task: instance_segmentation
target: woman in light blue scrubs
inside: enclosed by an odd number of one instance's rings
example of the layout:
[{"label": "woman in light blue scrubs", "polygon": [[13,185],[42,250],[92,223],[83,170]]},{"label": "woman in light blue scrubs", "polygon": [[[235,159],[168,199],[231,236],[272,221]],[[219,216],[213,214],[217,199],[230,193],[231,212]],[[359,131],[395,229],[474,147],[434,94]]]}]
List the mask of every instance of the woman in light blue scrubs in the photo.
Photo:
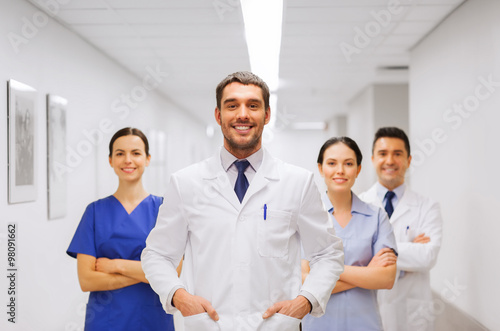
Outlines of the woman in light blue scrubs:
[{"label": "woman in light blue scrubs", "polygon": [[145,240],[156,222],[159,207],[163,203],[163,198],[148,194],[142,185],[142,175],[150,161],[149,148],[147,138],[140,130],[133,128],[124,128],[115,133],[109,144],[109,162],[120,180],[117,191],[112,195],[94,202],[88,205],[67,251],[70,256],[77,258],[78,274],[80,285],[83,291],[90,291],[86,312],[85,331],[132,330],[166,331],[174,330],[173,317],[164,311],[157,294],[152,290],[141,268],[140,255],[145,246]]},{"label": "woman in light blue scrubs", "polygon": [[[325,142],[320,151],[318,158],[318,169],[325,181],[327,190],[323,196],[324,204],[330,215],[337,235],[343,240],[345,257],[345,269],[334,289],[327,305],[325,315],[319,318],[308,315],[303,320],[303,331],[360,330],[382,330],[382,325],[378,309],[376,289],[392,289],[396,275],[396,243],[390,222],[385,212],[379,208],[365,203],[358,198],[351,190],[361,169],[362,154],[357,145],[353,140],[347,137],[336,137]],[[303,280],[309,272],[309,264],[308,260],[302,260]]]}]

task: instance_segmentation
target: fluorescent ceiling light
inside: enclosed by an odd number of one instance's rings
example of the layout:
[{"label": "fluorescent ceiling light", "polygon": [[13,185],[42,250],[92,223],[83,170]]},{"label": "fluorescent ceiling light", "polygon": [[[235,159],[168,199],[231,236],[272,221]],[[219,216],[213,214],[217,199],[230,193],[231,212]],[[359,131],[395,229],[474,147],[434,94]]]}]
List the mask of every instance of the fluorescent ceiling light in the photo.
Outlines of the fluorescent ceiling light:
[{"label": "fluorescent ceiling light", "polygon": [[282,29],[283,9],[283,0],[241,0],[242,11],[245,25],[245,32],[251,67],[252,72],[262,78],[268,85],[271,91],[277,91],[279,82],[279,59],[281,44]]},{"label": "fluorescent ceiling light", "polygon": [[290,124],[290,129],[297,130],[326,130],[327,128],[327,123],[323,122],[296,122]]}]

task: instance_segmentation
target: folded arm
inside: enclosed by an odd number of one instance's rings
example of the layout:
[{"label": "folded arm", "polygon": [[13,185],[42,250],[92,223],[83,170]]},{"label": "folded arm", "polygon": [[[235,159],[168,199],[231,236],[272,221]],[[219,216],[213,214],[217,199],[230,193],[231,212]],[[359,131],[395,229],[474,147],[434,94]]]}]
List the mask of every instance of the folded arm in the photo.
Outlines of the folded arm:
[{"label": "folded arm", "polygon": [[422,232],[410,242],[399,242],[397,243],[399,255],[398,258],[398,268],[405,271],[416,272],[430,270],[436,263],[441,244],[442,236],[442,220],[438,203],[431,203],[423,217],[423,221],[418,230]]},{"label": "folded arm", "polygon": [[91,291],[105,291],[118,289],[139,283],[139,280],[119,274],[103,272],[96,270],[96,263],[97,259],[93,256],[84,254],[78,254],[77,257],[78,277],[82,291],[86,292]]},{"label": "folded arm", "polygon": [[344,272],[340,277],[340,280],[356,287],[368,289],[390,289],[393,287],[396,277],[396,266],[397,258],[394,252],[391,248],[382,248],[375,254],[367,266],[346,266]]},{"label": "folded arm", "polygon": [[98,271],[110,274],[118,274],[132,278],[137,280],[140,282],[148,283],[141,266],[141,262],[132,260],[118,259],[98,258],[96,262],[96,271]]},{"label": "folded arm", "polygon": [[392,289],[396,276],[396,264],[384,267],[378,267],[346,266],[343,274],[340,275],[340,280],[352,285],[366,289]]},{"label": "folded arm", "polygon": [[[356,287],[360,287],[369,289],[392,288],[396,275],[396,264],[397,258],[392,249],[388,248],[383,248],[373,257],[367,267],[345,266],[344,272],[340,277],[332,291],[332,294],[339,293]],[[302,279],[305,280],[310,271],[308,260],[302,260]],[[391,268],[383,269],[391,266]]]},{"label": "folded arm", "polygon": [[[118,259],[98,258],[95,264],[96,270],[102,272],[110,274],[118,274],[132,278],[137,280],[140,282],[149,283],[145,276],[144,272],[141,265],[140,261],[122,259]],[[179,276],[181,272],[182,266],[182,259],[176,270]]]},{"label": "folded arm", "polygon": [[[333,294],[348,290],[353,288],[357,286],[352,285],[340,280],[339,279],[336,283],[334,288],[331,293]],[[309,274],[310,270],[309,261],[303,259],[301,262],[302,276],[302,282],[303,284],[305,280]]]}]

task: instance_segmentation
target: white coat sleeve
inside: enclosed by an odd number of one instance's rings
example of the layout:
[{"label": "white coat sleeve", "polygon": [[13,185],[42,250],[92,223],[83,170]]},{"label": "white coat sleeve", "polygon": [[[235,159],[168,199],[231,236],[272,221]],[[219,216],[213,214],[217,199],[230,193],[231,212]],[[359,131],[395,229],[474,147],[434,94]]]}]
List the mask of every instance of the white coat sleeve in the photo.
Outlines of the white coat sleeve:
[{"label": "white coat sleeve", "polygon": [[439,204],[428,200],[422,206],[422,215],[421,226],[419,226],[417,236],[421,233],[425,233],[425,235],[430,237],[430,242],[426,244],[409,242],[397,242],[399,252],[398,261],[398,268],[405,271],[415,272],[424,271],[429,271],[436,263],[441,244],[442,236],[442,219]]},{"label": "white coat sleeve", "polygon": [[171,314],[175,313],[176,309],[171,303],[172,297],[176,289],[185,287],[179,278],[176,269],[184,253],[188,235],[188,231],[187,222],[182,211],[182,202],[176,177],[173,174],[164,197],[164,201],[159,210],[157,221],[155,226],[149,235],[146,241],[146,246],[141,255],[141,262],[145,275],[154,291],[159,295],[162,304],[166,312]]},{"label": "white coat sleeve", "polygon": [[310,268],[310,272],[303,285],[301,290],[310,294],[317,300],[318,305],[312,309],[311,314],[316,317],[322,316],[325,313],[326,307],[332,291],[344,268],[344,256],[343,247],[341,239],[335,236],[335,230],[327,212],[324,209],[319,192],[313,180],[313,176],[311,173],[303,193],[297,223],[304,253],[304,257],[309,261]]}]

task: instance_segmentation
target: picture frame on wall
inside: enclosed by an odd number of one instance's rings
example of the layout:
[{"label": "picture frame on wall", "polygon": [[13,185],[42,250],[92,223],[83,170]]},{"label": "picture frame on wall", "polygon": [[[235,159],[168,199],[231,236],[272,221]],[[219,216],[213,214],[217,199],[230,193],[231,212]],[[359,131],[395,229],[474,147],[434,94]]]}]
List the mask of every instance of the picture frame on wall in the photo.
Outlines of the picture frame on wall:
[{"label": "picture frame on wall", "polygon": [[66,114],[68,101],[63,97],[47,94],[47,187],[48,209],[48,219],[55,219],[65,217],[67,209],[67,202],[66,197],[67,193],[66,158]]},{"label": "picture frame on wall", "polygon": [[35,103],[37,91],[32,87],[12,79],[8,80],[8,199],[10,204],[32,201],[36,200],[37,179],[36,166],[36,146],[37,142],[36,127],[36,114]]}]

